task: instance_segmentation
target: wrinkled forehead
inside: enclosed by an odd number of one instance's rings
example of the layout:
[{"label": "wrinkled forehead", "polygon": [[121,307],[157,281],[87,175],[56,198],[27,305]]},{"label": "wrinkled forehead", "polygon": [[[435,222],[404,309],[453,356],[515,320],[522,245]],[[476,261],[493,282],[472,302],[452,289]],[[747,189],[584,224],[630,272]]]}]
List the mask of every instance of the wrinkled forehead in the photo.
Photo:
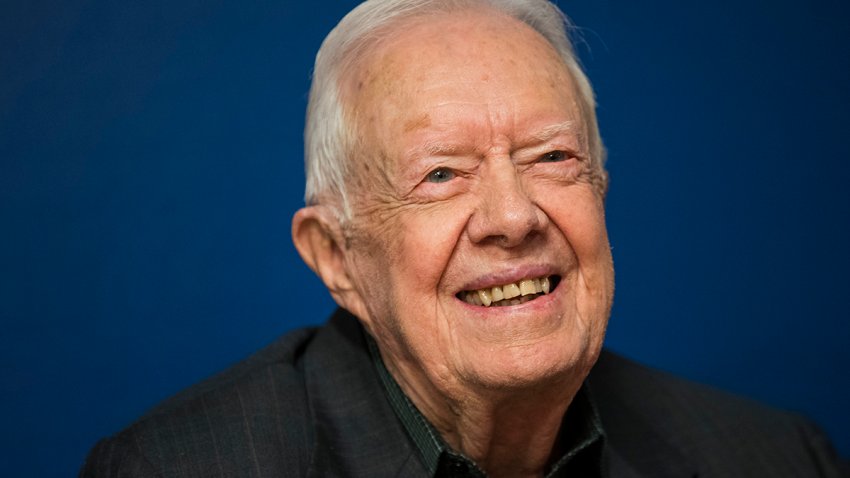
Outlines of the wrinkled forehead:
[{"label": "wrinkled forehead", "polygon": [[[464,98],[462,91],[465,86],[474,93],[478,84],[489,82],[503,85],[499,92],[506,97],[527,93],[523,87],[524,80],[550,91],[553,99],[575,98],[573,82],[566,66],[556,50],[541,34],[526,24],[503,13],[489,10],[469,10],[460,12],[433,14],[402,20],[383,29],[379,37],[371,43],[347,69],[341,87],[348,123],[355,128],[360,148],[368,149],[371,157],[379,156],[397,141],[399,135],[429,122],[427,115],[417,110],[450,97],[450,92],[441,96],[432,93],[449,84],[456,88],[458,97]],[[576,110],[572,104],[564,107]]]}]

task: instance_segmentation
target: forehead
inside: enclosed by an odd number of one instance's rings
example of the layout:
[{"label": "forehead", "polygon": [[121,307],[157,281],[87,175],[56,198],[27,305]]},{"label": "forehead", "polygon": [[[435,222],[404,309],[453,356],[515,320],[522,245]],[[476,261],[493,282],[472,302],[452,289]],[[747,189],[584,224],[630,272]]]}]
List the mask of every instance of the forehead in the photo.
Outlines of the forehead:
[{"label": "forehead", "polygon": [[489,11],[463,11],[404,20],[385,32],[383,38],[353,69],[344,91],[363,141],[386,152],[400,147],[420,130],[450,129],[459,135],[482,126],[505,134],[518,133],[517,128],[531,128],[580,119],[569,72],[555,49],[534,29],[522,22],[501,13]]}]

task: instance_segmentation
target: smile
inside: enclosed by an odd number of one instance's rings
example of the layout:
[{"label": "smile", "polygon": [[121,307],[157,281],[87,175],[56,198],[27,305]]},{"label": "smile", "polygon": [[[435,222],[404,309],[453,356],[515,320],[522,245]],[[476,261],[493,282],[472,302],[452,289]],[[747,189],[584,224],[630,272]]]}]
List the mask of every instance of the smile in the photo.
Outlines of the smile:
[{"label": "smile", "polygon": [[484,306],[486,307],[495,306],[499,307],[517,305],[533,300],[548,293],[555,288],[560,280],[560,276],[552,276],[524,279],[516,282],[503,285],[468,291],[462,291],[457,294],[458,298],[472,305]]}]

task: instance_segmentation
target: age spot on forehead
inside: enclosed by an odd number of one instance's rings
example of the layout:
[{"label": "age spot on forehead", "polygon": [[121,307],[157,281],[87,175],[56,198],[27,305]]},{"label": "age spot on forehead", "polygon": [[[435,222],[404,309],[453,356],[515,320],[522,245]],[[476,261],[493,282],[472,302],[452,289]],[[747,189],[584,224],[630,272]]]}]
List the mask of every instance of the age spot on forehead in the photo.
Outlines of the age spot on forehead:
[{"label": "age spot on forehead", "polygon": [[431,116],[427,113],[423,113],[417,117],[412,119],[405,122],[403,131],[406,133],[417,129],[426,128],[431,125]]}]

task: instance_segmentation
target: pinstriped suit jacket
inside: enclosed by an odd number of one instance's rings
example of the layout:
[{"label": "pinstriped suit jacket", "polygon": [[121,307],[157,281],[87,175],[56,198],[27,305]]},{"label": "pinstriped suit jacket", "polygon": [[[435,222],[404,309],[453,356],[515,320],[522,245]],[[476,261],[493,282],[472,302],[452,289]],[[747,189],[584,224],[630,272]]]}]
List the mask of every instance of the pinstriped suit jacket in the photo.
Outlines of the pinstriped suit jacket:
[{"label": "pinstriped suit jacket", "polygon": [[[173,397],[115,436],[97,443],[80,472],[81,477],[426,477],[426,473],[413,446],[386,399],[371,362],[360,325],[348,312],[339,310],[323,328],[296,330],[234,367]],[[824,437],[804,419],[653,371],[605,351],[587,381],[606,431],[605,461],[609,477],[832,477],[849,476]]]}]

